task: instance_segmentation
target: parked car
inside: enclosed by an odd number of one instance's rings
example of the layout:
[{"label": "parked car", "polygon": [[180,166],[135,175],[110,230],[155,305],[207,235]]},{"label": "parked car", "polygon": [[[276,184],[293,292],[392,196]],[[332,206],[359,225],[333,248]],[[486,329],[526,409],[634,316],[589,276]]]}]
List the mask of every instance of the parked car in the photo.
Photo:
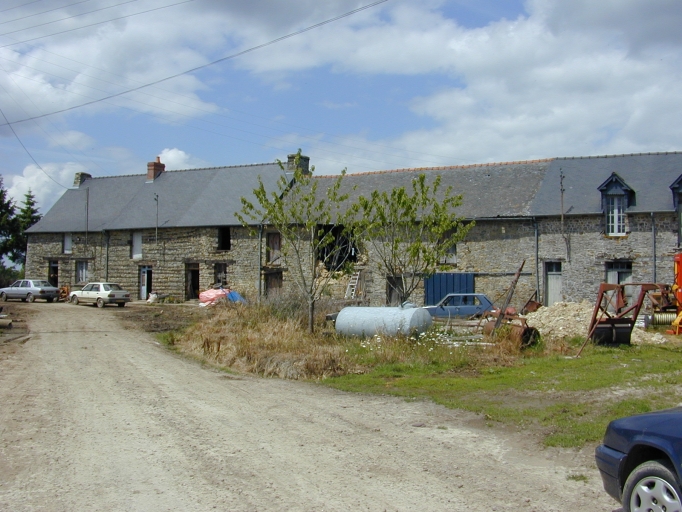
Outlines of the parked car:
[{"label": "parked car", "polygon": [[99,282],[87,283],[81,290],[71,292],[69,296],[69,300],[72,304],[76,305],[80,303],[94,304],[101,308],[108,304],[116,304],[120,307],[124,307],[127,302],[130,302],[131,298],[130,293],[122,288],[121,286],[115,283]]},{"label": "parked car", "polygon": [[33,302],[37,299],[45,300],[52,303],[58,296],[59,290],[55,287],[45,280],[24,279],[18,280],[8,287],[0,289],[0,300],[5,301],[12,299],[19,299],[23,301]]},{"label": "parked car", "polygon": [[451,293],[442,298],[435,306],[426,306],[425,309],[430,313],[432,317],[444,318],[481,316],[488,312],[492,312],[496,310],[491,300],[485,294],[471,293]]},{"label": "parked car", "polygon": [[649,511],[682,511],[682,406],[671,409],[627,417],[612,421],[608,426],[602,444],[596,448],[595,457],[606,492],[622,504],[624,512]]}]

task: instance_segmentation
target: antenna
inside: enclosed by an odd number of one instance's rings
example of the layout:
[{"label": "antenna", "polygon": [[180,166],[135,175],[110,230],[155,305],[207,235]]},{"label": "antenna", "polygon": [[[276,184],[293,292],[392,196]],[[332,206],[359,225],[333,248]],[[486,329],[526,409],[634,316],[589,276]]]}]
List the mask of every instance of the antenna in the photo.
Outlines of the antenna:
[{"label": "antenna", "polygon": [[567,262],[570,262],[570,237],[566,234],[565,230],[564,219],[564,192],[565,194],[564,181],[565,175],[560,167],[560,193],[561,215],[561,221],[560,230],[566,246],[566,256]]}]

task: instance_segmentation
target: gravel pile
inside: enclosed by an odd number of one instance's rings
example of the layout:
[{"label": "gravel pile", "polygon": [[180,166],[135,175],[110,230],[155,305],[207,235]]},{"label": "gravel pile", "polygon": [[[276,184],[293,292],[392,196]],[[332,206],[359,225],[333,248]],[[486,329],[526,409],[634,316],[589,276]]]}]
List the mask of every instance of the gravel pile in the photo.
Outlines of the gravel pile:
[{"label": "gravel pile", "polygon": [[[529,313],[526,317],[528,325],[536,328],[546,340],[571,338],[577,336],[586,337],[594,307],[593,303],[585,301],[580,303],[559,302],[550,307],[541,307],[537,312]],[[667,342],[665,337],[658,333],[648,332],[635,326],[630,340],[634,344],[658,344]]]}]

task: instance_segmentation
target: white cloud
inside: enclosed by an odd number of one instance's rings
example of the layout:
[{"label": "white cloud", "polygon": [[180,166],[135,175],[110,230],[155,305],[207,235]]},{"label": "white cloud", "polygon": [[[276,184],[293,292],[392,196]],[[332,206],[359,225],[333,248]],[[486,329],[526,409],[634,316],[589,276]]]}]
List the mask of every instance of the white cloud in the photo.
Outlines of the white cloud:
[{"label": "white cloud", "polygon": [[[382,160],[386,168],[529,159],[542,157],[680,150],[682,131],[679,114],[682,110],[682,91],[678,86],[682,78],[682,37],[676,27],[682,19],[682,3],[669,1],[652,3],[632,0],[599,2],[558,0],[536,0],[528,4],[529,15],[513,20],[501,20],[482,28],[466,29],[438,16],[435,11],[419,16],[419,7],[401,5],[392,11],[392,23],[358,28],[344,26],[347,36],[333,41],[346,47],[333,53],[331,43],[309,50],[320,61],[328,60],[339,69],[352,69],[359,72],[441,74],[452,77],[453,83],[432,94],[415,97],[410,106],[416,114],[437,123],[432,129],[409,130],[392,140],[357,142],[357,152],[347,159],[350,171],[357,162],[359,171],[366,170],[371,161]],[[322,158],[336,158],[320,144],[310,153],[318,152]],[[379,143],[396,149],[381,157],[377,152]],[[300,63],[307,59],[305,45],[300,43]],[[432,31],[419,22],[427,19]]]},{"label": "white cloud", "polygon": [[42,214],[46,213],[67,188],[72,186],[76,172],[88,172],[82,164],[68,162],[66,163],[53,163],[41,164],[42,170],[33,164],[26,166],[21,175],[4,175],[4,185],[10,197],[21,207],[25,195],[30,189],[36,199],[38,208]]},{"label": "white cloud", "polygon": [[159,154],[161,162],[165,164],[167,170],[180,170],[185,169],[206,167],[208,166],[207,162],[198,158],[194,157],[186,152],[176,148],[168,149],[170,148],[166,148]]},{"label": "white cloud", "polygon": [[[406,128],[402,134],[381,125],[381,112],[356,129],[351,141],[321,133],[326,125],[318,108],[333,109],[335,114],[362,108],[362,100],[334,96],[333,90],[309,112],[311,134],[287,132],[268,144],[286,151],[302,146],[319,168],[337,172],[346,165],[351,171],[563,156],[680,149],[682,93],[678,85],[682,76],[682,4],[677,0],[527,0],[525,14],[514,19],[501,19],[473,30],[442,13],[445,0],[418,2],[394,0],[196,74],[188,75],[77,111],[81,115],[105,115],[123,106],[155,115],[164,122],[177,125],[230,105],[216,106],[207,94],[222,78],[223,65],[259,76],[276,94],[296,89],[299,72],[333,71],[348,80],[381,75],[399,80],[404,77],[439,78],[438,90],[413,87],[406,107],[423,119],[425,128]],[[0,101],[7,116],[17,119],[65,108],[153,81],[271,40],[366,4],[357,0],[272,2],[267,0],[244,2],[198,2],[31,43],[37,46],[0,47]],[[206,162],[174,147],[160,153],[165,164],[174,169],[206,166]],[[81,149],[94,144],[74,129],[64,135]],[[120,14],[133,13],[138,7],[130,4],[111,11]],[[26,37],[52,32],[45,27],[20,35]],[[29,12],[27,7],[12,11],[13,17]],[[36,130],[32,125],[22,124],[23,131]],[[272,108],[273,119],[282,113]]]}]

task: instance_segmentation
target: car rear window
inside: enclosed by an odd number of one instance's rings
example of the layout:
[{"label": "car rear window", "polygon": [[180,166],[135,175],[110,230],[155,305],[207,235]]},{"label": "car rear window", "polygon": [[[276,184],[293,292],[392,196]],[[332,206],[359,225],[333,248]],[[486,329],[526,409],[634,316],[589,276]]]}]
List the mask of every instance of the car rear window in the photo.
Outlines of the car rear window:
[{"label": "car rear window", "polygon": [[105,291],[120,290],[122,290],[121,286],[117,284],[111,283],[106,283],[108,284],[103,284],[103,287]]},{"label": "car rear window", "polygon": [[34,286],[37,287],[52,286],[48,281],[33,281]]}]

